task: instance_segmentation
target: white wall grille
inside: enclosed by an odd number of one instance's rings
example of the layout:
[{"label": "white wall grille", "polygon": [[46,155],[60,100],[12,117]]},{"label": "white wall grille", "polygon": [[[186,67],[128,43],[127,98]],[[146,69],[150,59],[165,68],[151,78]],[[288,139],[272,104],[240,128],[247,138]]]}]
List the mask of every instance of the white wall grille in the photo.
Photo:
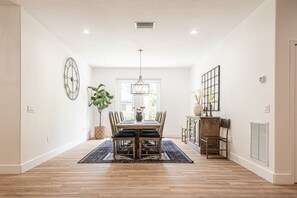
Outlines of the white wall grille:
[{"label": "white wall grille", "polygon": [[135,28],[138,29],[154,29],[155,27],[155,22],[135,22]]},{"label": "white wall grille", "polygon": [[251,122],[251,138],[250,143],[251,141],[250,154],[251,158],[252,158],[268,166],[268,147],[269,143],[268,140],[269,131],[269,127],[268,123],[257,123]]}]

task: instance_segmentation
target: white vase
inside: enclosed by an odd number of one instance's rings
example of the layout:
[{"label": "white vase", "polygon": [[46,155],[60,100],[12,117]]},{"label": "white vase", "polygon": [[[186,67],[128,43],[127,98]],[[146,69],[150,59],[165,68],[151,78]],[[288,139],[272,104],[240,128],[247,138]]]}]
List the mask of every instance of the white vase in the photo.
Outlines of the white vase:
[{"label": "white vase", "polygon": [[200,104],[196,103],[194,107],[194,115],[197,116],[201,116],[201,112],[203,111],[203,106]]}]

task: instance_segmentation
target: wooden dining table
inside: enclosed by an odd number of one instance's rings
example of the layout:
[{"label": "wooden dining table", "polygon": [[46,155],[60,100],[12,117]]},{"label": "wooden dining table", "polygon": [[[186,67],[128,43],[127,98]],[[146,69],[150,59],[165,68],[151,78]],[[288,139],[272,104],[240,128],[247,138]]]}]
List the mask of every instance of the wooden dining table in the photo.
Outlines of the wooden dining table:
[{"label": "wooden dining table", "polygon": [[125,120],[116,124],[116,127],[119,129],[135,129],[136,134],[135,138],[136,150],[137,150],[136,154],[136,158],[139,158],[138,152],[139,144],[139,138],[141,131],[141,130],[146,129],[159,129],[161,126],[162,125],[158,122],[154,120],[145,120],[141,121],[129,120]]}]

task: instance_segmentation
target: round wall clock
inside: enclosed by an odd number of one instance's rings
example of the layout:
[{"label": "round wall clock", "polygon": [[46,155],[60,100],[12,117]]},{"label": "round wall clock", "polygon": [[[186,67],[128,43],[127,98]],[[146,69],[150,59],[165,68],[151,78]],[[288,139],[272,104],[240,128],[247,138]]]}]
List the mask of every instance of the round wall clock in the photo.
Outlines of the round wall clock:
[{"label": "round wall clock", "polygon": [[64,85],[67,96],[72,100],[74,100],[78,97],[80,85],[80,80],[79,71],[76,63],[74,59],[70,57],[70,58],[67,59],[64,68]]}]

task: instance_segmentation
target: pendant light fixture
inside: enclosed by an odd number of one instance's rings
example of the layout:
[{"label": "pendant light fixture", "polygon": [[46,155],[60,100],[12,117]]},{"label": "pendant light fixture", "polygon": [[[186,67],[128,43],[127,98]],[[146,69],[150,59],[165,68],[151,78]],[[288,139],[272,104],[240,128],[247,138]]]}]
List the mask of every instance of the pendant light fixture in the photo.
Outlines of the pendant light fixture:
[{"label": "pendant light fixture", "polygon": [[140,57],[140,73],[138,81],[134,84],[131,84],[131,94],[135,95],[139,95],[148,94],[149,92],[149,84],[145,84],[142,79],[141,70],[141,54],[143,50],[141,49],[139,49]]}]

